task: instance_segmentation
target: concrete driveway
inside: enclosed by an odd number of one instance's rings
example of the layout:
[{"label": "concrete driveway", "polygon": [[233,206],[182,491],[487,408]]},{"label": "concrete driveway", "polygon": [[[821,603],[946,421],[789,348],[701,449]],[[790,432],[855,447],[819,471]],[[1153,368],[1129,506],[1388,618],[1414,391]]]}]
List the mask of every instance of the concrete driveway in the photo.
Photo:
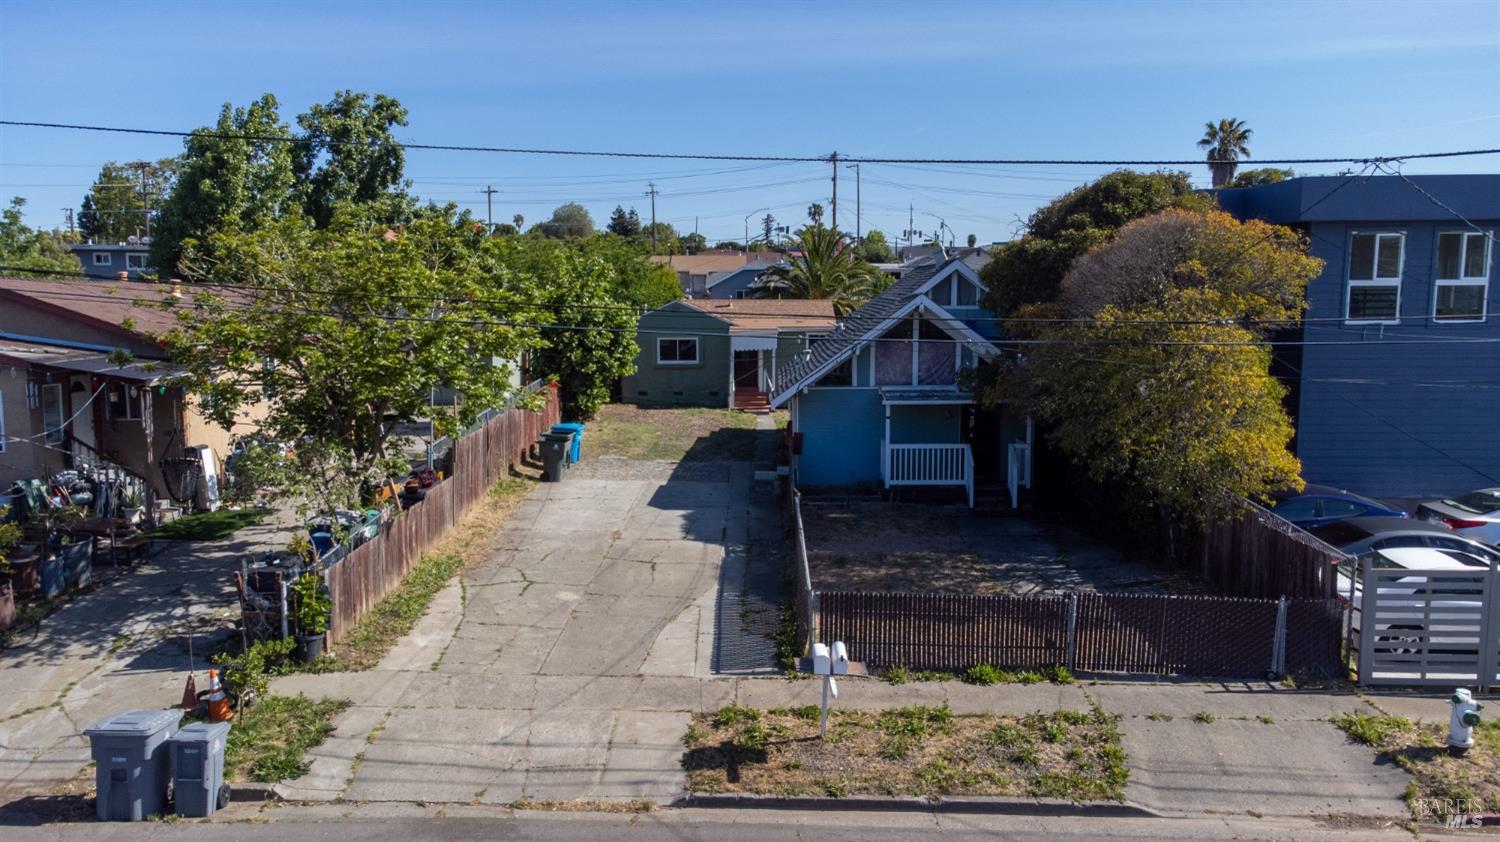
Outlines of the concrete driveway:
[{"label": "concrete driveway", "polygon": [[311,773],[288,788],[288,795],[317,799],[507,803],[517,799],[642,798],[669,800],[681,793],[680,742],[692,711],[716,708],[734,699],[734,681],[714,678],[725,647],[759,649],[767,669],[775,664],[771,640],[745,633],[742,611],[719,610],[756,579],[779,578],[779,523],[767,483],[753,483],[750,463],[663,463],[601,459],[579,464],[562,484],[540,486],[515,510],[496,537],[492,555],[440,594],[427,618],[372,673],[291,677],[277,681],[276,691],[350,696],[356,704],[339,723],[336,737],[319,749]]}]

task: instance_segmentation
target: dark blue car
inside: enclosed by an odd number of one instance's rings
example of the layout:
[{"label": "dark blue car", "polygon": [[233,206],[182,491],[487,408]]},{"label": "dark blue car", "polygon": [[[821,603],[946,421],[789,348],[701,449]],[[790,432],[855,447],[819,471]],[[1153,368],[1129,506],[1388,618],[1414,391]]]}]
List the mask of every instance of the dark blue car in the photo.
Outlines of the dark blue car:
[{"label": "dark blue car", "polygon": [[1273,512],[1300,527],[1307,529],[1356,517],[1370,516],[1407,517],[1405,512],[1375,500],[1329,486],[1308,484],[1301,493],[1284,499],[1272,508]]}]

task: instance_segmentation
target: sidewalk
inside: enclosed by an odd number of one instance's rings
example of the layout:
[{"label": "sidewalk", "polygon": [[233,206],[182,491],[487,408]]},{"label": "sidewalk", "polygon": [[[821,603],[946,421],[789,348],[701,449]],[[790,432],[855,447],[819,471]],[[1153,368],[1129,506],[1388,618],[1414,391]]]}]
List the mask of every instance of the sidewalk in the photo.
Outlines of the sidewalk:
[{"label": "sidewalk", "polygon": [[289,524],[274,518],[214,542],[155,542],[149,560],[79,597],[43,621],[38,638],[29,645],[0,653],[0,803],[19,795],[46,791],[74,777],[90,760],[87,741],[78,733],[98,718],[131,707],[160,708],[180,699],[188,665],[186,632],[198,629],[194,651],[200,671],[213,641],[202,631],[223,629],[235,612],[233,575],[243,557],[284,545],[280,532]]}]

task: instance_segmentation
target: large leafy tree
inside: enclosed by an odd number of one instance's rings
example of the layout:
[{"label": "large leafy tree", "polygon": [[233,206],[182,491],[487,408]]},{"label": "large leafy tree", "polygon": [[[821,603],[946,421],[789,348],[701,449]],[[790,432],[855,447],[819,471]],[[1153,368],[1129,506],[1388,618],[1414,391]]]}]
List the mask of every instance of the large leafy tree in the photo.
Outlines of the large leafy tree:
[{"label": "large leafy tree", "polygon": [[888,263],[894,261],[895,255],[884,233],[877,229],[873,229],[865,234],[864,240],[860,247],[861,255],[867,260],[873,263]]},{"label": "large leafy tree", "polygon": [[589,237],[595,232],[594,223],[586,208],[576,202],[570,202],[557,207],[549,219],[538,224],[533,230],[548,238],[560,239],[574,237]]},{"label": "large leafy tree", "polygon": [[1204,135],[1198,142],[1199,147],[1207,150],[1206,159],[1211,172],[1213,186],[1218,189],[1226,186],[1233,180],[1239,157],[1250,157],[1249,142],[1252,132],[1241,119],[1225,118],[1217,121],[1206,123]]},{"label": "large leafy tree", "polygon": [[261,428],[278,441],[310,440],[346,461],[351,472],[364,473],[386,455],[393,423],[426,418],[431,387],[452,387],[466,396],[455,415],[439,414],[435,422],[449,433],[472,421],[476,413],[510,397],[511,364],[491,365],[491,360],[513,361],[536,340],[527,327],[541,317],[530,305],[539,295],[537,275],[497,261],[484,247],[488,239],[468,221],[434,212],[402,228],[340,226],[317,232],[294,220],[269,224],[250,232],[218,232],[200,246],[193,242],[184,261],[205,284],[175,305],[179,324],[161,339],[185,371],[177,382],[200,396],[207,416],[227,429],[255,404],[262,404]]},{"label": "large leafy tree", "polygon": [[609,264],[615,275],[615,303],[620,306],[629,306],[641,313],[682,297],[680,283],[675,272],[667,264],[651,262],[647,257],[647,246],[639,240],[629,241],[601,234],[590,238],[566,242],[582,253],[597,256]]},{"label": "large leafy tree", "polygon": [[1290,229],[1254,221],[1242,223],[1223,213],[1170,210],[1124,225],[1113,239],[1075,261],[1055,302],[1026,308],[1020,316],[1052,318],[1012,322],[1012,333],[1031,340],[1021,362],[1013,362],[988,388],[986,397],[1019,401],[1046,422],[1049,440],[1094,481],[1123,484],[1132,499],[1157,510],[1176,528],[1201,525],[1222,516],[1234,496],[1258,496],[1299,483],[1299,464],[1286,448],[1294,430],[1281,403],[1286,389],[1270,374],[1271,350],[1263,341],[1271,330],[1300,320],[1306,284],[1321,271],[1321,261],[1307,255],[1302,237]]},{"label": "large leafy tree", "polygon": [[628,212],[621,206],[617,206],[612,213],[606,229],[609,233],[628,238],[636,238],[641,232],[641,222],[635,209],[631,208]]},{"label": "large leafy tree", "polygon": [[77,274],[80,269],[79,260],[70,252],[63,234],[30,228],[24,223],[23,210],[25,198],[14,197],[7,208],[0,212],[0,267],[0,275],[27,277],[55,277],[59,274]]},{"label": "large leafy tree", "polygon": [[276,98],[268,93],[244,108],[224,105],[215,124],[187,138],[175,186],[163,204],[150,249],[150,261],[163,276],[178,273],[185,239],[195,238],[205,243],[214,232],[235,233],[254,232],[297,210],[294,191],[292,132],[280,117]]},{"label": "large leafy tree", "polygon": [[1284,168],[1268,167],[1239,171],[1226,187],[1233,188],[1241,188],[1276,183],[1295,177],[1295,173],[1292,169]]},{"label": "large leafy tree", "polygon": [[829,299],[840,316],[852,312],[880,290],[885,276],[873,266],[863,260],[843,236],[822,224],[812,224],[799,230],[787,263],[766,270],[752,287],[756,297],[769,298]]},{"label": "large leafy tree", "polygon": [[296,119],[301,130],[294,167],[304,211],[316,227],[328,226],[340,205],[386,205],[387,222],[400,222],[407,203],[403,149],[392,133],[395,127],[407,125],[408,110],[395,99],[383,94],[368,95],[349,90],[338,91],[328,103],[315,105]]},{"label": "large leafy tree", "polygon": [[105,164],[82,201],[77,222],[82,237],[98,242],[122,242],[132,235],[145,234],[148,228],[148,213],[153,216],[170,190],[177,166],[177,159],[169,158],[154,162],[139,161],[123,163],[111,162]]},{"label": "large leafy tree", "polygon": [[1050,301],[1056,296],[1062,279],[1076,257],[1109,241],[1119,227],[1135,219],[1172,207],[1206,211],[1213,207],[1213,200],[1195,193],[1188,174],[1180,172],[1143,173],[1122,169],[1074,190],[1032,213],[1023,236],[995,250],[993,258],[980,272],[989,290],[986,305],[1001,313],[1009,313],[1026,304]]}]

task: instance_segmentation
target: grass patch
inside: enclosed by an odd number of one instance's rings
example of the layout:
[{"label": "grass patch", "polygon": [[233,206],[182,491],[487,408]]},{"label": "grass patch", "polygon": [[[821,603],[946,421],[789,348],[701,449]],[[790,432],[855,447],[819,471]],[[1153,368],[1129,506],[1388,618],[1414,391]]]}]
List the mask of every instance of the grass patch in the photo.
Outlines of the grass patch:
[{"label": "grass patch", "polygon": [[916,796],[973,795],[1043,797],[1081,801],[1122,799],[1128,774],[1115,716],[1069,711],[1012,716],[954,714],[946,707],[915,706],[885,711],[830,711],[828,739],[817,739],[817,716],[803,717],[799,709],[756,711],[738,706],[695,716],[684,739],[688,790],[695,792],[730,792],[841,797],[848,795]]},{"label": "grass patch", "polygon": [[620,404],[604,406],[586,428],[584,441],[585,456],[614,456],[637,460],[696,461],[749,461],[755,458],[757,437],[753,415],[731,410],[703,408],[649,408]]},{"label": "grass patch", "polygon": [[1077,680],[1068,669],[1060,665],[1045,667],[1038,670],[1006,670],[987,664],[979,664],[960,672],[941,670],[914,670],[902,665],[887,668],[880,675],[887,683],[899,685],[919,681],[931,681],[944,682],[958,680],[981,686],[989,686],[999,684],[1017,684],[1028,685],[1046,682],[1057,684],[1073,684]]},{"label": "grass patch", "polygon": [[1211,724],[1216,721],[1216,717],[1213,713],[1206,711],[1200,711],[1192,714],[1192,721],[1201,724]]},{"label": "grass patch", "polygon": [[205,541],[222,539],[245,527],[260,523],[275,513],[272,509],[247,508],[243,509],[220,509],[215,511],[185,515],[150,531],[149,538],[170,541]]},{"label": "grass patch", "polygon": [[347,699],[313,699],[299,696],[267,696],[234,719],[229,735],[225,761],[225,777],[232,782],[252,781],[270,783],[299,778],[307,772],[309,763],[304,757],[307,750],[321,744],[334,731],[333,718],[352,704]]},{"label": "grass patch", "polygon": [[412,568],[400,585],[388,593],[337,642],[336,657],[323,657],[308,665],[289,663],[287,671],[314,672],[355,671],[373,668],[401,637],[408,633],[425,614],[432,599],[460,569],[485,557],[489,551],[489,542],[497,528],[532,487],[533,479],[517,475],[501,480],[490,491],[439,544]]},{"label": "grass patch", "polygon": [[1500,723],[1485,721],[1475,728],[1475,745],[1465,757],[1450,757],[1446,749],[1446,724],[1428,724],[1396,716],[1376,716],[1354,713],[1333,717],[1333,723],[1347,734],[1351,741],[1373,748],[1381,758],[1406,771],[1413,779],[1405,794],[1408,807],[1415,819],[1444,821],[1453,815],[1500,811]]}]

